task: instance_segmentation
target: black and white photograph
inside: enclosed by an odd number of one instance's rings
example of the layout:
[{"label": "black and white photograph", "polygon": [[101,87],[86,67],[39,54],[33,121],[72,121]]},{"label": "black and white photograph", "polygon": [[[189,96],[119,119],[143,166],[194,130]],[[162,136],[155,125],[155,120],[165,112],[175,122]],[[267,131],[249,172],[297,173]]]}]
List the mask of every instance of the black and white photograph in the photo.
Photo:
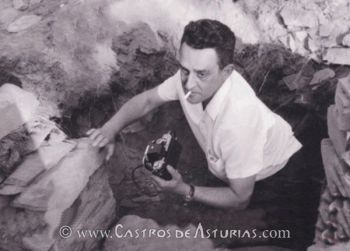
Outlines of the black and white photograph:
[{"label": "black and white photograph", "polygon": [[350,251],[350,0],[0,0],[0,251],[280,251]]}]

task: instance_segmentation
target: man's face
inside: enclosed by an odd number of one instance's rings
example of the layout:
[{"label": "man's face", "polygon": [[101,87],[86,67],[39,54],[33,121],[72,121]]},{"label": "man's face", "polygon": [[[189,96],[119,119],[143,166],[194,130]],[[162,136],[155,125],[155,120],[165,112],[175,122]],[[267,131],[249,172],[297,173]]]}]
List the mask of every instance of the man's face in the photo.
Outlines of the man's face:
[{"label": "man's face", "polygon": [[191,90],[191,95],[187,99],[188,102],[194,104],[209,100],[221,86],[223,84],[227,77],[224,70],[220,70],[218,63],[218,56],[215,49],[211,48],[199,49],[195,49],[189,46],[185,43],[182,43],[180,50],[180,56],[179,60],[180,64],[181,78],[183,89],[186,95]]}]

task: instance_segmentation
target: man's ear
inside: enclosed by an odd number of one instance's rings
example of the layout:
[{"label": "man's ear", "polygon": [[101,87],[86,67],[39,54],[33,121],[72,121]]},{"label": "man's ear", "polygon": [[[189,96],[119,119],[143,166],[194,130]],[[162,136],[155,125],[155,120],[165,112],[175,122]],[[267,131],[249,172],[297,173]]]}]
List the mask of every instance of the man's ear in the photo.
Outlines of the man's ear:
[{"label": "man's ear", "polygon": [[229,64],[225,66],[222,71],[224,74],[224,76],[225,78],[231,75],[231,74],[234,69],[234,65],[233,64]]}]

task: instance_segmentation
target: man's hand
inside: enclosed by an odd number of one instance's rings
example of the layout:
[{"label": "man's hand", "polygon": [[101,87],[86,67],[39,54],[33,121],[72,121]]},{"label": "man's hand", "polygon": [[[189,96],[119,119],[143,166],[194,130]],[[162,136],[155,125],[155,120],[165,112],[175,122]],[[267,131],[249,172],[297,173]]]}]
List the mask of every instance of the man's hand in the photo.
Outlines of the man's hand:
[{"label": "man's hand", "polygon": [[106,158],[107,162],[110,159],[114,152],[115,147],[114,138],[114,132],[113,132],[104,127],[102,127],[97,129],[93,128],[86,132],[86,133],[93,142],[92,145],[100,148],[105,147],[107,148],[107,153]]},{"label": "man's hand", "polygon": [[152,175],[152,178],[156,183],[161,190],[164,191],[175,193],[182,195],[186,194],[189,190],[189,186],[184,182],[180,173],[171,166],[169,164],[167,167],[168,172],[171,174],[172,178],[171,180],[165,180],[154,175]]}]

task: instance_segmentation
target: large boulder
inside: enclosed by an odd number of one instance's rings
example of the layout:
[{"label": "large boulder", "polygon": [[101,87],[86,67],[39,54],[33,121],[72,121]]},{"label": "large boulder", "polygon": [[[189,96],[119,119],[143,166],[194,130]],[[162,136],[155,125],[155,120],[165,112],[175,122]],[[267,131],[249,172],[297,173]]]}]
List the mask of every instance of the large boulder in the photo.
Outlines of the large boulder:
[{"label": "large boulder", "polygon": [[0,139],[21,126],[23,124],[27,122],[32,119],[39,105],[39,101],[37,99],[32,93],[26,91],[15,85],[9,84],[5,84],[0,87],[0,112],[1,116],[0,127]]}]

